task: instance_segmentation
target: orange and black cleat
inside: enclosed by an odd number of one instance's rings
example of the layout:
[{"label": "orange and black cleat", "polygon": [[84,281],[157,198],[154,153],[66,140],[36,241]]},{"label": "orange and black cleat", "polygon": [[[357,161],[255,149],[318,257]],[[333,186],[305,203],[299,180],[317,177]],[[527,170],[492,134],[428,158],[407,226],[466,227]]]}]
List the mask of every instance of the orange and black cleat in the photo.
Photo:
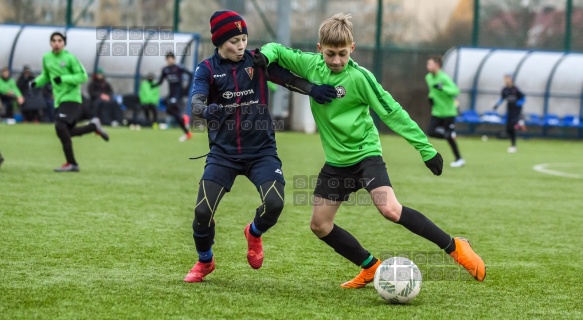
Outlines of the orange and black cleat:
[{"label": "orange and black cleat", "polygon": [[374,276],[377,268],[380,266],[381,262],[379,259],[373,266],[367,269],[362,269],[360,273],[353,279],[342,284],[341,285],[342,288],[352,288],[356,289],[365,287],[366,285],[374,280]]},{"label": "orange and black cleat", "polygon": [[468,240],[460,237],[453,238],[456,246],[456,250],[449,254],[454,260],[456,262],[463,267],[477,280],[481,282],[485,279],[486,275],[486,268],[484,263],[481,257],[474,252]]}]

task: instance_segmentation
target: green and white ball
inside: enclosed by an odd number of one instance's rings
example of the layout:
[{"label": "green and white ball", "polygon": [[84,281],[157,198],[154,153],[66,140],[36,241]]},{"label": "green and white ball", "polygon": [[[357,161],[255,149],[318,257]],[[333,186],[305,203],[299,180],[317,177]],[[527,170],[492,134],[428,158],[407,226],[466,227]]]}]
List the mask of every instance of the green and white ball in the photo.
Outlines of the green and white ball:
[{"label": "green and white ball", "polygon": [[375,272],[374,281],[374,286],[381,297],[391,303],[399,304],[411,302],[419,293],[421,289],[422,279],[421,271],[414,262],[404,257],[392,257],[382,262]]}]

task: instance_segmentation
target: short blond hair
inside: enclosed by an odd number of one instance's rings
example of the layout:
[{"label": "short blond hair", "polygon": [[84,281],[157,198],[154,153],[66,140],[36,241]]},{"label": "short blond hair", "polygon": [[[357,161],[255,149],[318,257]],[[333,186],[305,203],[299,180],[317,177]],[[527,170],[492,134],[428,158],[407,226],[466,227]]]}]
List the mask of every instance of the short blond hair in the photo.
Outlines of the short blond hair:
[{"label": "short blond hair", "polygon": [[351,16],[350,14],[338,13],[324,21],[320,26],[319,31],[319,39],[320,45],[326,45],[334,47],[341,47],[352,44],[354,42],[353,38]]}]

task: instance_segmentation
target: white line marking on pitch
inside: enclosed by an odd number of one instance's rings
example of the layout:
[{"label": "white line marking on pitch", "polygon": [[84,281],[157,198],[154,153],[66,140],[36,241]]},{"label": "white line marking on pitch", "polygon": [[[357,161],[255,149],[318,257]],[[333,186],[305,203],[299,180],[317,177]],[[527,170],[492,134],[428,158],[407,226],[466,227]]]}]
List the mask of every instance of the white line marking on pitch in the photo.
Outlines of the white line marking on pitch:
[{"label": "white line marking on pitch", "polygon": [[552,166],[557,167],[574,167],[581,166],[581,164],[569,163],[551,163],[547,164],[540,164],[533,166],[533,170],[543,173],[558,176],[570,178],[579,179],[583,178],[583,175],[563,172],[561,171],[548,169],[548,167]]}]

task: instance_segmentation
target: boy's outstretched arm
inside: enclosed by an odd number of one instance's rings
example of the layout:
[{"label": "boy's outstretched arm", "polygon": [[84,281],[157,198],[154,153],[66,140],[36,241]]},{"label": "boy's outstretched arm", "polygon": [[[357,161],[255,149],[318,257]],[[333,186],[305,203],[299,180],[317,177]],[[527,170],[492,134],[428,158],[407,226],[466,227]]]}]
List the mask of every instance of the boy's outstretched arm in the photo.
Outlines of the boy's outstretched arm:
[{"label": "boy's outstretched arm", "polygon": [[322,59],[320,54],[303,52],[302,51],[289,48],[277,43],[268,43],[261,48],[261,52],[266,58],[269,64],[276,62],[280,65],[301,77],[310,81],[307,77],[308,70],[314,66],[320,58]]},{"label": "boy's outstretched arm", "polygon": [[297,76],[288,70],[282,67],[277,62],[269,64],[268,69],[269,80],[286,88],[289,90],[310,96],[320,104],[324,104],[330,102],[337,97],[336,89],[332,86],[324,84],[325,85],[319,85],[313,84],[305,79]]}]

